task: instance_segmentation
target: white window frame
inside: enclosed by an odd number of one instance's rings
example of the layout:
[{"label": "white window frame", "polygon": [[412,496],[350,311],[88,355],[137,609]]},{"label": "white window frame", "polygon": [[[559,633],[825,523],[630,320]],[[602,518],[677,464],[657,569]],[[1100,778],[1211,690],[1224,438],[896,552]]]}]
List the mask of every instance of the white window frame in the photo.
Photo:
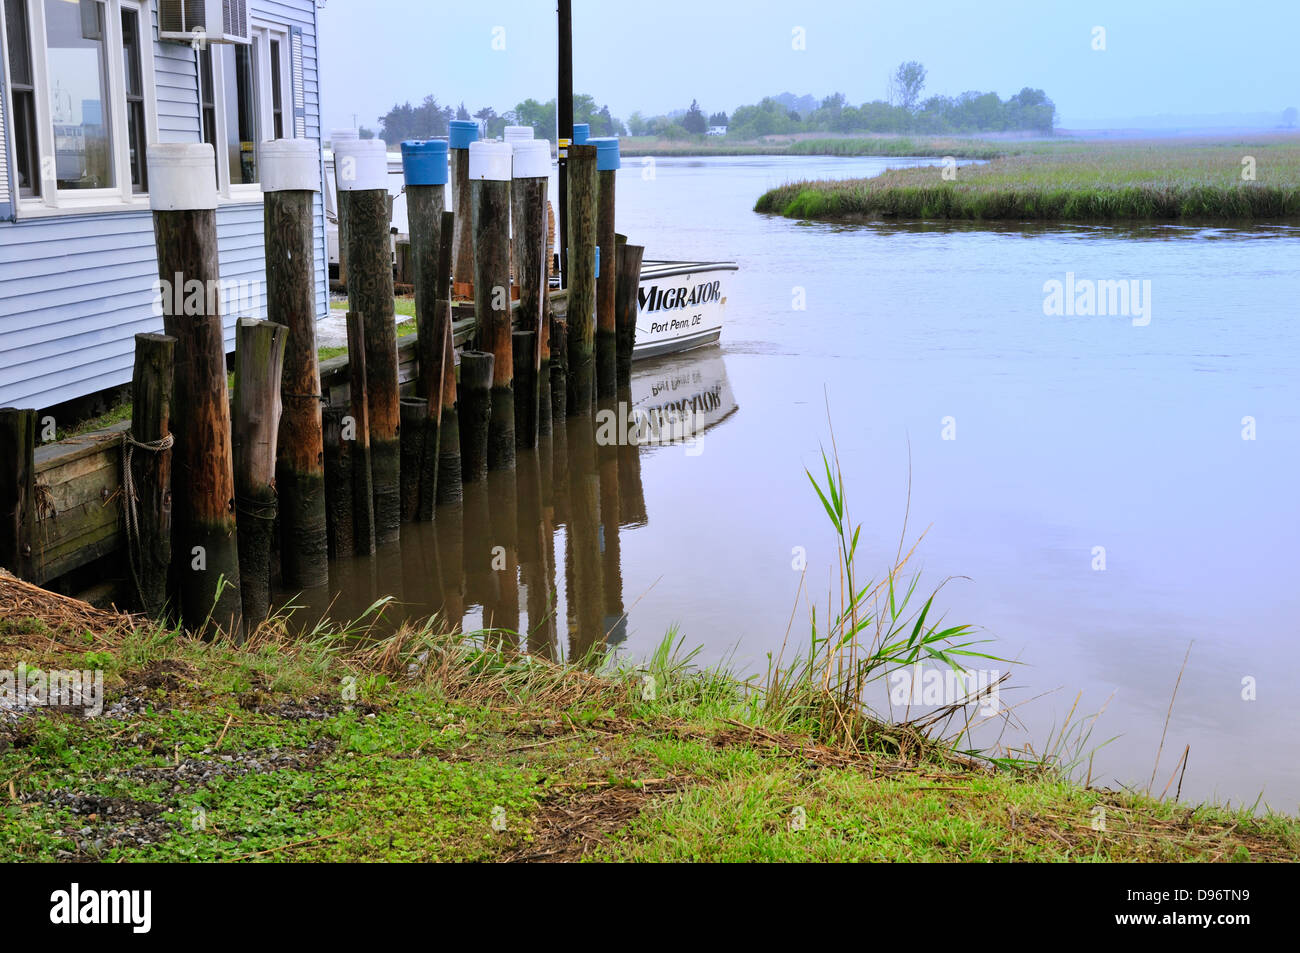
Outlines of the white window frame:
[{"label": "white window frame", "polygon": [[[257,126],[257,165],[259,180],[262,174],[261,143],[272,138],[274,134],[270,53],[270,42],[275,39],[279,45],[281,88],[281,109],[286,131],[291,133],[293,120],[290,33],[288,26],[254,18],[251,22],[250,35],[257,65],[255,76],[258,109]],[[210,53],[212,59],[215,141],[213,145],[216,156],[219,198],[222,204],[262,203],[263,197],[260,183],[232,183],[230,177],[230,158],[228,150],[225,57],[218,49]],[[196,50],[196,89],[202,113],[201,67]],[[202,136],[202,118],[200,114],[200,132]]]},{"label": "white window frame", "polygon": [[[13,196],[15,215],[19,219],[46,216],[149,209],[148,192],[135,192],[130,179],[129,140],[121,18],[123,9],[134,11],[138,19],[147,142],[142,147],[157,141],[158,125],[154,72],[154,33],[149,0],[102,0],[105,8],[110,121],[113,139],[114,188],[59,191],[55,180],[41,176],[41,195],[20,197],[15,186]],[[48,166],[47,158],[55,156],[53,124],[49,98],[49,69],[44,0],[28,0],[27,4],[37,123],[37,154],[42,173]],[[0,5],[0,42],[4,36],[4,5]],[[12,103],[6,103],[6,122],[12,113]]]}]

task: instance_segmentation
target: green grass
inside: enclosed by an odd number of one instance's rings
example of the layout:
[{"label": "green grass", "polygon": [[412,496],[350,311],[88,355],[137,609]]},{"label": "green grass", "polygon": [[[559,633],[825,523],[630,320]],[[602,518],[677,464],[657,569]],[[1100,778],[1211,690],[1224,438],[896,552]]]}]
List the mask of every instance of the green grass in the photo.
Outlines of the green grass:
[{"label": "green grass", "polygon": [[[959,167],[951,180],[944,179],[940,167],[891,170],[870,179],[788,183],[759,197],[754,210],[801,219],[843,222],[878,220],[1051,221],[1079,222],[1154,221],[1212,222],[1225,221],[1279,222],[1300,219],[1300,137],[1268,136],[1249,141],[1036,142],[1005,145],[1006,154],[983,165]],[[1243,159],[1254,159],[1254,179],[1243,179]]]},{"label": "green grass", "polygon": [[764,155],[889,156],[945,156],[985,159],[1005,154],[1009,146],[992,141],[951,137],[915,137],[881,135],[860,137],[825,137],[800,139],[783,137],[760,141],[737,141],[722,137],[701,137],[679,140],[662,139],[654,137],[623,137],[620,141],[620,153],[626,157],[654,156],[675,157]]},{"label": "green grass", "polygon": [[[410,296],[394,298],[395,314],[408,320],[399,321],[396,326],[396,333],[399,338],[417,333],[417,325],[414,298]],[[347,351],[346,345],[334,347],[323,347],[318,350],[318,359],[322,361],[346,355]],[[346,312],[348,307],[347,301],[332,301],[330,307],[332,311]]]},{"label": "green grass", "polygon": [[[266,633],[243,647],[198,642],[164,630],[139,629],[116,641],[91,640],[121,709],[92,720],[42,710],[0,729],[0,860],[219,861],[596,859],[615,860],[1074,860],[1294,860],[1300,857],[1300,827],[1291,819],[1164,803],[1135,795],[1087,789],[1046,772],[974,767],[930,750],[910,757],[829,747],[777,726],[723,674],[692,671],[666,649],[659,654],[658,698],[644,698],[642,671],[558,666],[441,635],[427,624],[364,651],[337,634],[292,641]],[[58,640],[20,643],[0,633],[2,661]],[[86,653],[39,658],[46,667],[84,664]],[[407,669],[426,650],[433,658],[413,675]],[[1107,829],[1093,829],[1102,808]]]}]

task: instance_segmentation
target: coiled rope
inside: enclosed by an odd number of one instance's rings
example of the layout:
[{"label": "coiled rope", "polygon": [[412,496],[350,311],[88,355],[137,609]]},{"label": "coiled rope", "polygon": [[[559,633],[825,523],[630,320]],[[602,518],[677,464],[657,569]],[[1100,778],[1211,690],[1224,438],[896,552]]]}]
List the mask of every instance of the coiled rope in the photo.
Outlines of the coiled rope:
[{"label": "coiled rope", "polygon": [[[130,430],[123,432],[123,446],[122,453],[123,469],[122,484],[124,500],[123,505],[127,534],[128,560],[137,596],[143,604],[145,598],[140,579],[139,535],[136,496],[132,471],[132,457],[135,449],[158,453],[171,449],[174,444],[174,435],[169,433],[159,440],[146,442],[136,440]],[[151,613],[158,607],[145,605],[145,610]]]}]

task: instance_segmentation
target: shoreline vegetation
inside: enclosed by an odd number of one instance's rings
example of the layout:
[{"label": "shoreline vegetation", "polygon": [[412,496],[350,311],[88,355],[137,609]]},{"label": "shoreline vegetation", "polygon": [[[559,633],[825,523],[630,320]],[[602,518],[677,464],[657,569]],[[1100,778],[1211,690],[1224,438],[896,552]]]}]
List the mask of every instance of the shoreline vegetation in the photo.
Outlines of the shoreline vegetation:
[{"label": "shoreline vegetation", "polygon": [[[882,715],[865,706],[866,689],[901,668],[924,662],[956,672],[979,659],[1001,663],[967,625],[947,625],[934,603],[942,585],[925,597],[902,549],[882,578],[864,581],[857,575],[859,526],[850,521],[839,463],[826,459],[824,475],[808,475],[838,539],[839,585],[790,659],[789,638],[764,675],[744,679],[725,667],[701,669],[671,629],[650,657],[634,661],[603,654],[560,662],[524,653],[520,635],[498,629],[460,634],[435,617],[390,629],[383,620],[387,597],[349,623],[306,623],[289,606],[241,641],[195,639],[169,625],[98,609],[0,573],[0,812],[0,860],[53,861],[848,861],[1295,861],[1300,859],[1300,820],[1270,812],[1178,803],[1182,760],[1159,795],[1096,788],[1076,774],[1089,760],[1096,717],[1066,721],[1042,746],[991,753],[969,748],[971,705],[987,701],[1002,678],[920,714],[894,707]],[[74,701],[52,689],[79,684]]]},{"label": "shoreline vegetation", "polygon": [[[1244,138],[1156,140],[1043,140],[997,143],[971,141],[965,151],[948,149],[948,141],[911,140],[916,156],[991,159],[980,165],[894,169],[872,178],[793,182],[770,190],[758,198],[754,211],[797,219],[848,224],[882,221],[1147,222],[1237,222],[1274,223],[1300,221],[1300,136],[1267,134]],[[846,149],[867,148],[860,140]],[[984,148],[997,155],[972,155]],[[839,154],[869,154],[850,150]]]},{"label": "shoreline vegetation", "polygon": [[304,637],[289,637],[283,617],[272,620],[241,645],[197,639],[31,587],[0,571],[0,669],[26,663],[26,672],[95,669],[104,672],[104,713],[92,718],[51,708],[0,709],[0,861],[848,861],[1294,861],[1300,858],[1300,823],[1284,816],[1174,802],[1072,782],[1051,765],[999,766],[958,753],[913,727],[874,721],[857,745],[820,737],[799,706],[772,705],[724,672],[693,669],[671,635],[647,663],[590,670],[513,653],[499,632],[450,637],[433,619],[379,640],[365,639],[382,606],[348,627],[321,623]]}]

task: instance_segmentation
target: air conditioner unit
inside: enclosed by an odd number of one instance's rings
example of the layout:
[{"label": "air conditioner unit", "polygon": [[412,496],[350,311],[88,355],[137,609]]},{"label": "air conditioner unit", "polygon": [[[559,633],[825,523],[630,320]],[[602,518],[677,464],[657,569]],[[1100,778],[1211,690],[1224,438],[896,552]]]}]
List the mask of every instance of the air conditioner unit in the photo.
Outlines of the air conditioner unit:
[{"label": "air conditioner unit", "polygon": [[225,43],[246,44],[251,41],[251,34],[247,0],[158,0],[159,40],[189,43],[199,49],[203,43]]}]

